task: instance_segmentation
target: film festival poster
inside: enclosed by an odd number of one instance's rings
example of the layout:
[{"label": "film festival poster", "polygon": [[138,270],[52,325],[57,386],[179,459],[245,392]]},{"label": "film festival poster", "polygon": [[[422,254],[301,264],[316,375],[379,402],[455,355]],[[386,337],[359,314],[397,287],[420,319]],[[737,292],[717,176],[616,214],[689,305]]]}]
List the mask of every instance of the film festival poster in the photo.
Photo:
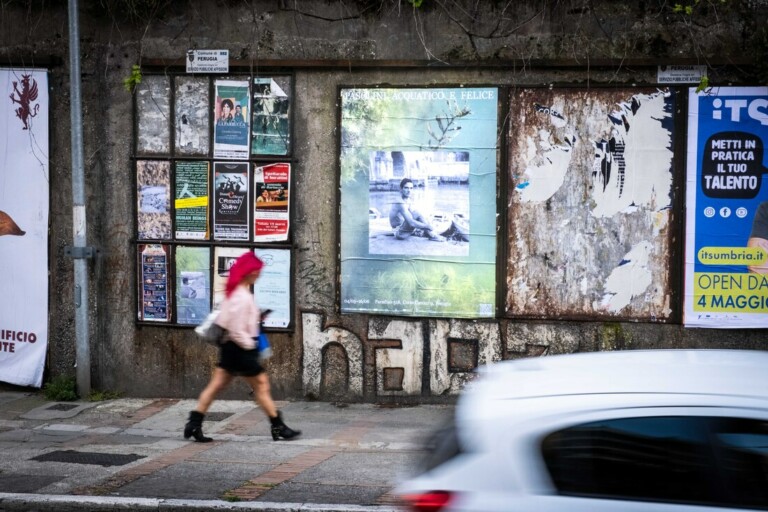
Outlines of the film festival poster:
[{"label": "film festival poster", "polygon": [[168,283],[169,267],[168,255],[169,247],[165,245],[155,244],[139,244],[138,249],[141,286],[138,288],[142,291],[139,300],[139,320],[151,322],[169,322],[171,308]]},{"label": "film festival poster", "polygon": [[199,325],[210,312],[210,293],[211,287],[210,264],[210,247],[177,246],[175,253],[176,290],[176,323],[187,325]]},{"label": "film festival poster", "polygon": [[276,163],[254,168],[255,189],[254,212],[254,241],[261,242],[284,241],[288,239],[289,226],[290,182],[290,173],[291,167],[289,163]]},{"label": "film festival poster", "polygon": [[175,165],[176,169],[175,174],[175,233],[177,239],[196,240],[208,240],[208,218],[210,163],[206,161],[177,161]]},{"label": "film festival poster", "polygon": [[215,101],[215,115],[213,120],[214,128],[214,158],[237,160],[245,160],[249,158],[250,127],[249,98],[249,81],[215,80],[215,87],[216,92]]},{"label": "film festival poster", "polygon": [[495,313],[496,291],[496,207],[498,90],[494,88],[451,88],[413,89],[352,88],[341,90],[341,140],[351,142],[340,147],[341,185],[341,312],[349,313],[468,318],[491,318]]},{"label": "film festival poster", "polygon": [[213,195],[214,205],[214,240],[245,241],[249,240],[250,211],[248,198],[249,194],[250,172],[250,164],[245,162],[239,163],[232,163],[214,162],[214,169]]}]

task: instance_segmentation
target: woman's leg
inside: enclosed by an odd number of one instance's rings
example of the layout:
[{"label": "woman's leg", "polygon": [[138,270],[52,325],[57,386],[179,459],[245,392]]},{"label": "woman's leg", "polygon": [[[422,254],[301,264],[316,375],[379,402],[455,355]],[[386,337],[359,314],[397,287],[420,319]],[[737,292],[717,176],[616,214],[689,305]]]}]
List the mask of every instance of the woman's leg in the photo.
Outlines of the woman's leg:
[{"label": "woman's leg", "polygon": [[206,413],[211,404],[219,392],[225,388],[232,381],[232,375],[220,367],[215,368],[211,379],[206,387],[201,393],[198,400],[197,408],[190,412],[189,420],[185,426],[184,433],[185,440],[193,436],[197,442],[211,442],[213,439],[204,435],[202,428],[202,424]]},{"label": "woman's leg", "polygon": [[231,383],[233,376],[228,372],[220,367],[216,367],[208,384],[199,396],[196,411],[205,414],[217,395]]},{"label": "woman's leg", "polygon": [[301,434],[301,431],[291,429],[284,424],[281,413],[277,410],[271,395],[270,385],[268,376],[265,371],[255,376],[245,378],[254,390],[254,398],[269,418],[271,425],[271,435],[275,441],[280,438],[289,439],[293,438]]},{"label": "woman's leg", "polygon": [[277,416],[277,410],[271,395],[271,391],[270,384],[267,372],[265,371],[253,376],[245,377],[254,392],[254,398],[257,403],[269,418],[273,418]]}]

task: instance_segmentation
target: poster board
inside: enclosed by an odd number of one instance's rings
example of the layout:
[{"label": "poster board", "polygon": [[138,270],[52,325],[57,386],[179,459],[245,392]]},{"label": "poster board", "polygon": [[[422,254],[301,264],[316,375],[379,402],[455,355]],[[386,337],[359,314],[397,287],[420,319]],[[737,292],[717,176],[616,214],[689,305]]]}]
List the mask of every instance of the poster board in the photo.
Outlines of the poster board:
[{"label": "poster board", "polygon": [[341,312],[407,316],[491,318],[495,315],[496,291],[496,239],[497,125],[498,91],[494,88],[371,89],[365,88],[346,88],[341,90],[341,183]]},{"label": "poster board", "polygon": [[765,146],[768,139],[768,87],[715,87],[699,93],[693,88],[689,89],[687,175],[684,323],[686,327],[723,328],[768,328],[768,184],[764,180],[767,170]]},{"label": "poster board", "polygon": [[0,291],[0,381],[22,386],[41,387],[48,340],[48,277],[49,165],[49,96],[47,71],[39,69],[0,69],[0,154],[4,156],[0,170]]}]

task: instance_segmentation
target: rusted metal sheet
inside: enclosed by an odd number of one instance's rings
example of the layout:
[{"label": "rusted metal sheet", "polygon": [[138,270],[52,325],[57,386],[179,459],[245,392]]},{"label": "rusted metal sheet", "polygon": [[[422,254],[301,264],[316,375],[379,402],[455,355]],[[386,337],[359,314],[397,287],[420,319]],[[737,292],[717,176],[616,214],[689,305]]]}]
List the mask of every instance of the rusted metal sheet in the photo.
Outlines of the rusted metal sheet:
[{"label": "rusted metal sheet", "polygon": [[619,319],[657,321],[671,319],[670,263],[673,178],[674,93],[665,89],[524,89],[511,92],[510,120],[508,223],[509,227],[506,314],[510,317]]}]

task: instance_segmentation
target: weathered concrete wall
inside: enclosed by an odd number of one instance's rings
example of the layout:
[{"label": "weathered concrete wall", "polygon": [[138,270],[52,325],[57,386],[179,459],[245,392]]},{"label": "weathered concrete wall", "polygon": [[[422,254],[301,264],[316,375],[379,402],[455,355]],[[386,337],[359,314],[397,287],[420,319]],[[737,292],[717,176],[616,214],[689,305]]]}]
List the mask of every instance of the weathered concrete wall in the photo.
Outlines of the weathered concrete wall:
[{"label": "weathered concrete wall", "polygon": [[[341,1],[161,2],[158,12],[119,10],[127,2],[81,2],[83,112],[87,187],[88,241],[101,252],[91,263],[90,297],[93,387],[134,396],[194,397],[205,384],[215,360],[215,351],[197,341],[190,329],[138,326],[135,320],[134,184],[131,151],[133,132],[133,98],[122,86],[132,64],[182,59],[189,48],[227,48],[232,58],[258,70],[265,60],[282,60],[295,75],[294,159],[295,332],[272,335],[275,355],[269,363],[275,397],[395,401],[425,401],[451,398],[468,378],[473,365],[510,358],[579,351],[649,348],[767,348],[764,332],[687,330],[670,324],[503,320],[482,322],[338,315],[338,90],[340,86],[461,84],[504,86],[652,84],[655,80],[654,62],[674,62],[679,58],[716,59],[709,78],[718,82],[753,83],[759,68],[743,58],[754,46],[743,34],[765,30],[766,1],[737,2],[687,18],[671,12],[668,2],[467,2],[450,10],[427,0],[418,10],[405,1]],[[50,325],[49,375],[74,374],[75,352],[72,262],[63,253],[72,242],[72,206],[70,176],[69,83],[66,3],[15,0],[0,5],[0,65],[51,67],[51,136]],[[240,383],[227,394],[242,397],[245,389]],[[729,59],[743,63],[742,67],[720,66]],[[361,66],[359,61],[380,60],[380,66]],[[472,65],[446,65],[461,61]],[[409,61],[397,67],[392,61]]]}]

